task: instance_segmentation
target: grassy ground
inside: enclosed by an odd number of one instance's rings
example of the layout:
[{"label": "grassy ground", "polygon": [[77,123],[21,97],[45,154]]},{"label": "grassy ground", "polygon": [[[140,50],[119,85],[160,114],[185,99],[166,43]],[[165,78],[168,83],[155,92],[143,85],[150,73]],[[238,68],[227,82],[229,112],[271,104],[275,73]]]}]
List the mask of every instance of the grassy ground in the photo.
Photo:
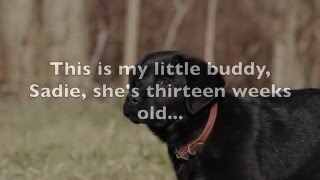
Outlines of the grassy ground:
[{"label": "grassy ground", "polygon": [[128,120],[123,117],[120,103],[99,104],[97,103],[92,104],[85,108],[67,107],[62,107],[58,105],[45,105],[38,103],[24,105],[20,105],[16,103],[8,103],[0,102],[0,180],[14,180],[18,179],[37,180],[103,180],[114,179],[121,180],[155,180],[174,179],[170,163],[167,156],[165,145],[161,144],[145,127],[131,124]]}]

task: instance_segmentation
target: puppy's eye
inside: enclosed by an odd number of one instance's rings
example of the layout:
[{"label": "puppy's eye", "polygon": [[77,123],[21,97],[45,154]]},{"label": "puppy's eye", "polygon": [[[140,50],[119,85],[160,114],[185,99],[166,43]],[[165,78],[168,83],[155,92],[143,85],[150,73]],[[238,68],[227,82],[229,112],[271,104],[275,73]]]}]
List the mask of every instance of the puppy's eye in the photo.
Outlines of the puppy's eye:
[{"label": "puppy's eye", "polygon": [[158,83],[159,85],[163,86],[167,86],[171,84],[170,80],[166,78],[162,78],[164,79],[160,79]]}]

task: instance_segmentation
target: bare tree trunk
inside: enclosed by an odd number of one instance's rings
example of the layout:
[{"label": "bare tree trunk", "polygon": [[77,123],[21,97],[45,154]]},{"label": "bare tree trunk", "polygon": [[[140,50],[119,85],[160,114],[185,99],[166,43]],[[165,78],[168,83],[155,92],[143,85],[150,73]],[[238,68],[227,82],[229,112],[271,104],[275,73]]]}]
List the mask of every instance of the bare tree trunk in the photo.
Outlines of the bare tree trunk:
[{"label": "bare tree trunk", "polygon": [[[123,64],[128,65],[134,65],[136,62],[137,58],[138,46],[139,28],[140,12],[141,0],[128,0],[127,3],[126,27],[125,34],[125,41],[124,48],[123,53],[124,51],[124,57]],[[125,75],[120,78],[122,88],[123,87],[125,87],[126,83]]]},{"label": "bare tree trunk", "polygon": [[[6,73],[5,68],[6,64],[5,64],[6,62],[4,52],[5,52],[4,50],[3,41],[1,30],[0,33],[0,95],[4,88],[3,89],[3,85],[5,84],[6,77]],[[2,25],[1,20],[0,18],[0,29],[2,29]],[[0,12],[2,11],[0,5]]]},{"label": "bare tree trunk", "polygon": [[[301,66],[298,66],[297,51],[297,39],[296,34],[298,26],[297,11],[297,0],[290,2],[290,6],[288,3],[287,11],[284,19],[282,25],[282,31],[280,34],[279,38],[276,38],[274,44],[273,71],[273,82],[279,86],[291,87],[292,88],[304,86],[303,76],[301,76],[302,72]],[[291,74],[287,74],[289,71]]]},{"label": "bare tree trunk", "polygon": [[[46,44],[48,55],[46,59],[49,60],[45,63],[49,66],[49,61],[66,61],[70,64],[74,65],[78,65],[78,62],[83,65],[88,64],[89,60],[89,45],[88,14],[86,7],[88,2],[84,0],[71,0],[67,1],[63,0],[45,0],[43,9],[44,15],[44,21],[46,22],[44,28]],[[65,83],[72,87],[85,88],[86,81],[90,80],[82,76],[54,76],[53,68],[51,67],[51,76],[50,84],[54,86],[59,83]]]},{"label": "bare tree trunk", "polygon": [[[83,0],[79,1],[75,0],[66,1],[62,0],[45,0],[42,5],[36,0],[25,1],[23,0],[0,0],[2,10],[0,15],[1,19],[3,40],[6,51],[7,67],[6,65],[7,73],[8,91],[16,95],[20,95],[23,97],[27,97],[29,85],[32,83],[47,84],[55,85],[59,82],[63,82],[75,87],[82,87],[85,83],[84,77],[72,76],[65,77],[61,76],[54,76],[52,71],[50,71],[49,61],[67,61],[71,64],[76,65],[80,62],[84,65],[88,62],[89,57],[88,52],[89,48],[88,43],[89,43],[88,22],[87,1]],[[44,27],[41,26],[42,11],[44,19]]]},{"label": "bare tree trunk", "polygon": [[319,31],[320,27],[320,23],[318,18],[320,13],[320,6],[317,0],[311,0],[303,1],[296,0],[292,1],[286,1],[286,12],[284,17],[281,22],[281,27],[279,27],[280,32],[279,36],[275,36],[274,47],[273,70],[273,79],[276,84],[280,86],[285,86],[293,88],[314,87],[320,87],[320,83],[319,79],[320,73],[320,63],[319,59],[320,55],[319,51],[320,35]]},{"label": "bare tree trunk", "polygon": [[297,34],[299,35],[298,40],[298,46],[299,58],[305,66],[305,81],[307,87],[320,87],[320,50],[319,52],[320,46],[320,0],[309,0],[307,1],[300,2],[300,6],[308,8],[307,13],[306,13],[305,9],[301,8],[299,12],[299,16],[305,17],[300,24],[299,30]]},{"label": "bare tree trunk", "polygon": [[214,62],[215,41],[215,35],[216,17],[218,0],[208,0],[207,18],[207,22],[205,36],[205,46],[204,59],[209,62]]},{"label": "bare tree trunk", "polygon": [[35,73],[33,65],[35,64],[34,60],[37,59],[36,54],[36,50],[38,47],[38,43],[37,39],[39,27],[35,21],[36,11],[36,2],[38,1],[32,0],[28,1],[20,0],[1,0],[0,3],[2,10],[0,15],[2,24],[2,28],[3,40],[6,51],[7,65],[7,81],[8,85],[6,89],[11,93],[15,95],[20,95],[26,97],[28,84],[34,80]]},{"label": "bare tree trunk", "polygon": [[[5,83],[5,64],[4,51],[2,50],[2,46],[0,43],[0,86],[1,86],[2,85]],[[0,91],[1,91],[2,88],[0,87]],[[0,41],[1,43],[1,38]]]},{"label": "bare tree trunk", "polygon": [[141,4],[141,0],[128,0],[127,3],[127,9],[126,30],[125,36],[124,57],[124,64],[128,65],[132,65],[135,64],[137,57],[138,43],[139,29],[140,9]]}]

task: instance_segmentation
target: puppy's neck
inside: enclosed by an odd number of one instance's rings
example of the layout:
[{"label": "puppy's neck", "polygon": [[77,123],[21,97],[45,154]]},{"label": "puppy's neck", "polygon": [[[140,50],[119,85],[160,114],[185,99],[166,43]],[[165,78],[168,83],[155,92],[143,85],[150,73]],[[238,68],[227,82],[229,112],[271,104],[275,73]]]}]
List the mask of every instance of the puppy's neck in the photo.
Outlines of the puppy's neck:
[{"label": "puppy's neck", "polygon": [[201,133],[206,125],[208,121],[209,116],[212,104],[210,104],[197,113],[198,114],[188,116],[184,121],[182,121],[175,123],[168,127],[168,134],[170,134],[167,141],[169,147],[175,148],[179,148],[186,145],[187,144],[198,137]]},{"label": "puppy's neck", "polygon": [[[207,124],[211,108],[213,103],[207,106],[194,115],[188,115],[186,119],[177,122],[160,128],[149,127],[153,133],[169,146],[169,149],[173,150],[181,147],[187,144],[198,137],[201,133],[206,125]],[[232,123],[232,121],[227,120],[227,122],[223,122],[220,120],[232,119],[236,119],[236,117],[229,117],[230,114],[234,114],[236,113],[231,113],[237,105],[234,95],[226,94],[226,96],[222,98],[217,99],[214,103],[218,103],[219,108],[217,117],[215,125],[212,131],[220,127],[222,122],[224,124]],[[233,103],[227,103],[232,101]]]},{"label": "puppy's neck", "polygon": [[207,106],[194,115],[189,115],[184,119],[180,121],[178,121],[167,126],[161,127],[162,128],[149,127],[154,134],[160,138],[160,139],[168,144],[169,148],[178,148],[185,145],[186,144],[195,139],[200,135],[207,123],[211,108],[211,107],[213,103]]}]

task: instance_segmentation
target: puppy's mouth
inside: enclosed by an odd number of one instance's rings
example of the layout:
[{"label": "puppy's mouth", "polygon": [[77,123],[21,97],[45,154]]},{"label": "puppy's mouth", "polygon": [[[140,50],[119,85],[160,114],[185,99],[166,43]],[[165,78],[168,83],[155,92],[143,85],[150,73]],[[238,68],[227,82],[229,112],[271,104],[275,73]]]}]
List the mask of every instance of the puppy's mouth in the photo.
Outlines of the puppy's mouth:
[{"label": "puppy's mouth", "polygon": [[145,121],[140,119],[139,117],[138,119],[137,113],[133,112],[128,104],[125,104],[124,107],[123,111],[125,116],[132,122],[136,124],[143,124],[147,123]]}]

